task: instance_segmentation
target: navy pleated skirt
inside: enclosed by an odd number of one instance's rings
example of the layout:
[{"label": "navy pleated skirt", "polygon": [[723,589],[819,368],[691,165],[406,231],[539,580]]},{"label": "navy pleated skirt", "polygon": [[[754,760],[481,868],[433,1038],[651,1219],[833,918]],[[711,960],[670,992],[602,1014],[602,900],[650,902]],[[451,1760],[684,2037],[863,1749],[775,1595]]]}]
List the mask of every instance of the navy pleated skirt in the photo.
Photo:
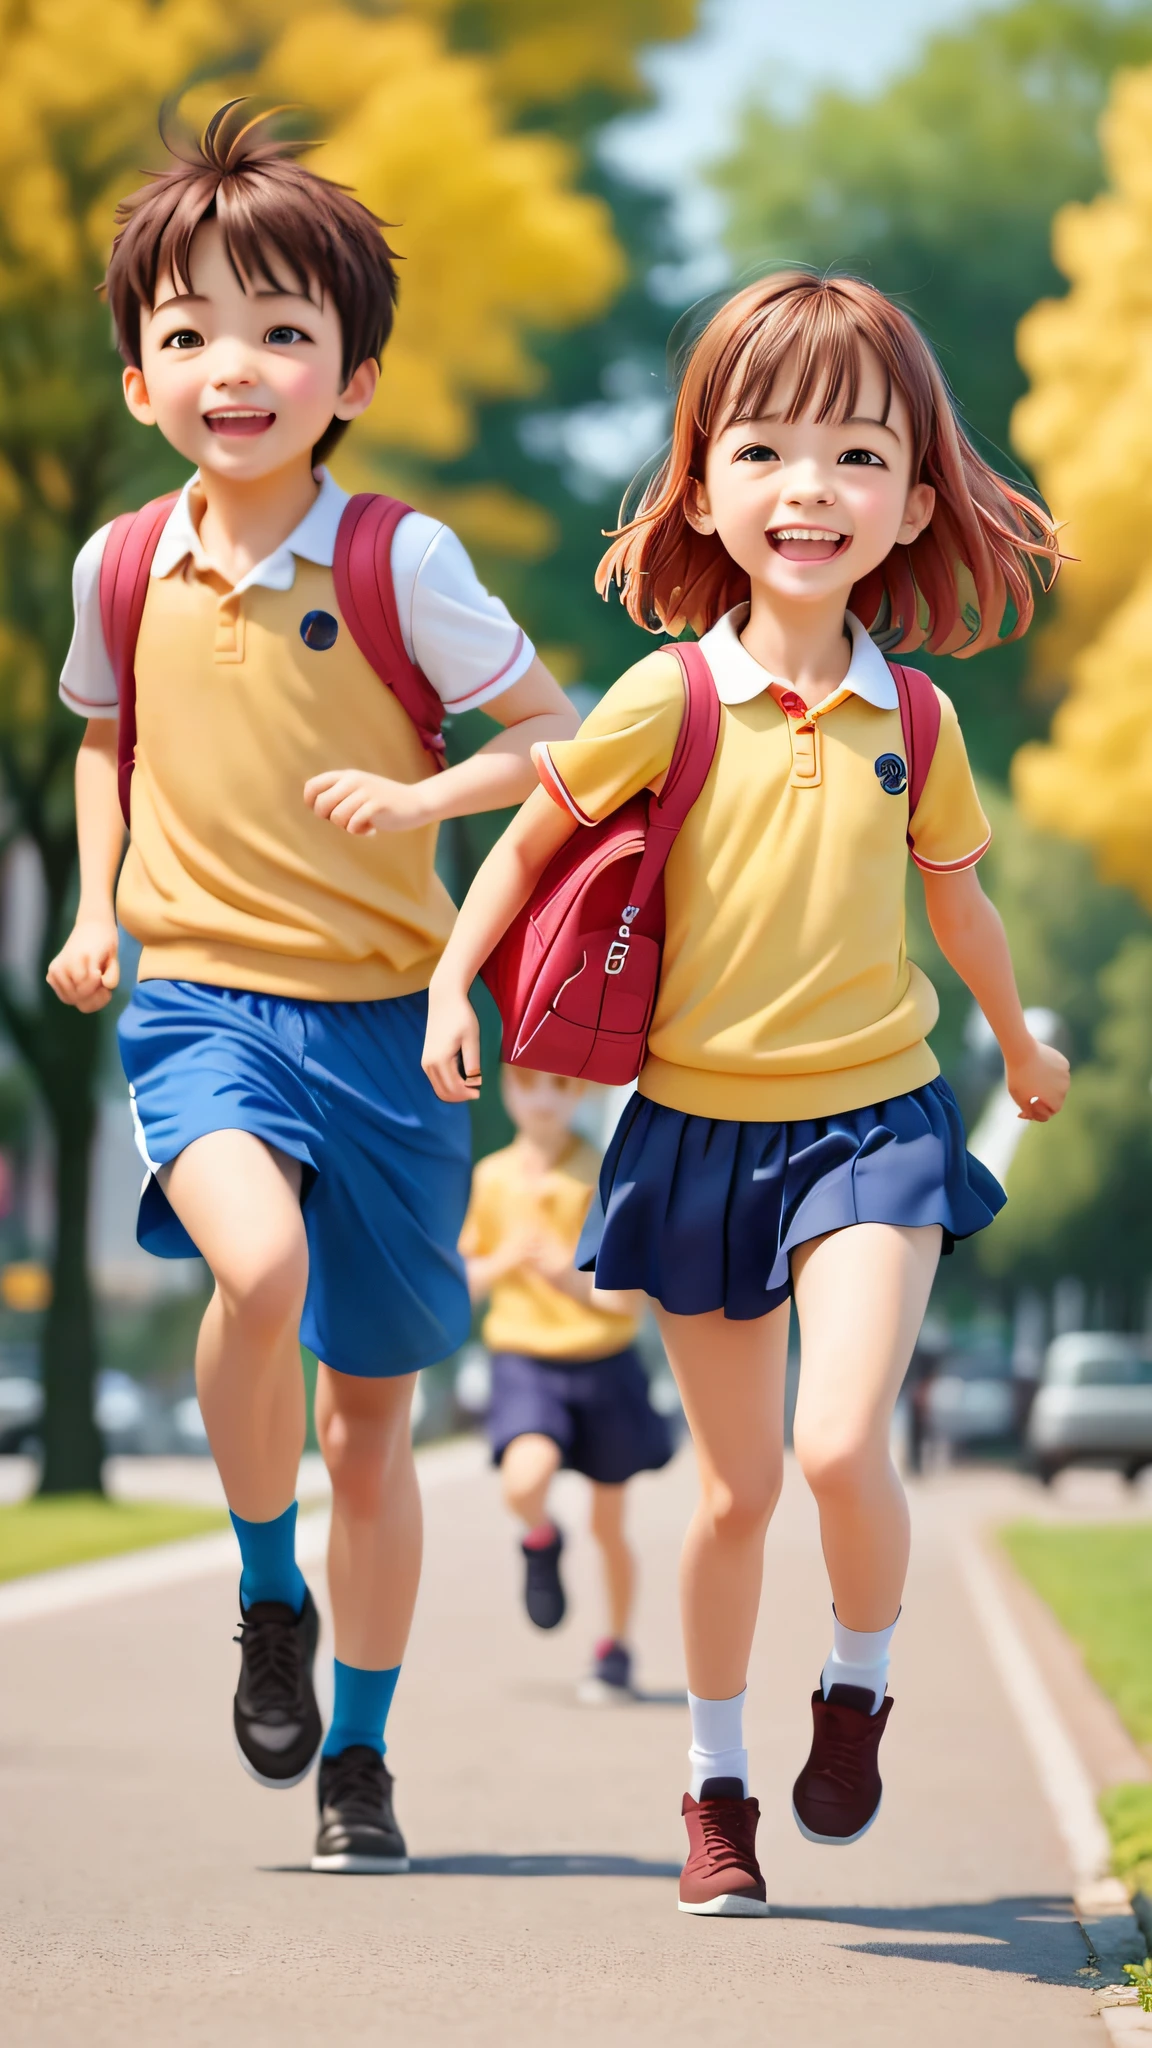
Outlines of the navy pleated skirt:
[{"label": "navy pleated skirt", "polygon": [[577,1264],[606,1289],[641,1289],[674,1314],[699,1314],[721,1309],[733,1320],[757,1319],[791,1295],[789,1253],[805,1241],[857,1223],[942,1227],[944,1251],[988,1225],[1007,1199],[995,1177],[967,1151],[960,1110],[948,1083],[939,1078],[919,1089],[884,1102],[822,1118],[785,1123],[741,1122],[688,1115],[636,1095],[628,1102],[604,1160],[599,1186],[577,1253]]}]

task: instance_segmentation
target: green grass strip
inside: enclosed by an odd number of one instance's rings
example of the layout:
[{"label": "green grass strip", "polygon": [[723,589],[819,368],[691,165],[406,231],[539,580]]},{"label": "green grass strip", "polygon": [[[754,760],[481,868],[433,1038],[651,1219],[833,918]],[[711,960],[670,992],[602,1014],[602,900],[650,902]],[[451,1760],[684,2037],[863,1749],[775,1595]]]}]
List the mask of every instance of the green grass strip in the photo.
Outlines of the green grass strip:
[{"label": "green grass strip", "polygon": [[1152,1522],[1054,1526],[1021,1521],[1000,1532],[1005,1546],[1016,1567],[1047,1603],[1082,1653],[1089,1671],[1114,1704],[1137,1744],[1152,1744]]},{"label": "green grass strip", "polygon": [[0,1507],[0,1581],[170,1542],[227,1526],[228,1516],[221,1510],[171,1504],[113,1501],[93,1495],[62,1495],[30,1500],[16,1505]]},{"label": "green grass strip", "polygon": [[1126,1883],[1130,1891],[1141,1891],[1152,1897],[1152,1783],[1130,1783],[1111,1788],[1100,1795],[1099,1807],[1111,1840],[1114,1873]]}]

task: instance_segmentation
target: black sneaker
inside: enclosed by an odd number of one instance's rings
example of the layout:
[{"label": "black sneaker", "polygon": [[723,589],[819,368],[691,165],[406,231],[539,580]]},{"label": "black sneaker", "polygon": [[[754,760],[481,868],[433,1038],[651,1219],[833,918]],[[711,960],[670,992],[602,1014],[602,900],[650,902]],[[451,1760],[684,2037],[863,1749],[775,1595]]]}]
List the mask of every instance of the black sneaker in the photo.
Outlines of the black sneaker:
[{"label": "black sneaker", "polygon": [[559,1625],[566,1613],[566,1600],[559,1572],[559,1562],[564,1539],[559,1529],[554,1529],[553,1542],[544,1546],[534,1546],[524,1541],[521,1546],[526,1563],[524,1599],[529,1619],[540,1629],[549,1630]]},{"label": "black sneaker", "polygon": [[255,1780],[270,1789],[287,1789],[301,1783],[311,1769],[324,1732],[313,1686],[312,1670],[319,1633],[319,1616],[309,1591],[298,1616],[283,1602],[258,1602],[240,1613],[241,1670],[234,1701],[234,1733],[242,1765]]},{"label": "black sneaker", "polygon": [[583,1704],[596,1705],[626,1702],[634,1698],[631,1654],[625,1645],[612,1639],[603,1639],[596,1644],[594,1670],[581,1683],[578,1689],[578,1698]]},{"label": "black sneaker", "polygon": [[321,1757],[318,1779],[320,1824],[311,1865],[312,1871],[353,1874],[405,1873],[409,1867],[406,1844],[394,1818],[392,1803],[393,1780],[381,1755],[367,1746],[355,1745],[332,1757]]}]

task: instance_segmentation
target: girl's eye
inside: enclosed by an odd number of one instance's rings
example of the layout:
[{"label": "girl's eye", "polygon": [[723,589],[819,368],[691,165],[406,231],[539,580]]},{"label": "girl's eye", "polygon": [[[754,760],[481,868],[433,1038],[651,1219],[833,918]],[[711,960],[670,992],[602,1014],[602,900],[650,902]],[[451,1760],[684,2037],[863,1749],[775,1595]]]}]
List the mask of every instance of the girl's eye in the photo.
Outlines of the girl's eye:
[{"label": "girl's eye", "polygon": [[203,337],[194,330],[180,330],[167,338],[162,347],[183,351],[198,347],[203,345]]},{"label": "girl's eye", "polygon": [[838,458],[838,463],[845,465],[876,466],[885,467],[883,459],[873,451],[865,448],[854,448],[844,451]]},{"label": "girl's eye", "polygon": [[736,461],[762,463],[780,461],[777,451],[765,444],[752,444],[739,451],[735,458]]},{"label": "girl's eye", "polygon": [[269,330],[265,337],[265,345],[278,346],[285,346],[308,341],[309,337],[299,328],[289,325],[279,325]]}]

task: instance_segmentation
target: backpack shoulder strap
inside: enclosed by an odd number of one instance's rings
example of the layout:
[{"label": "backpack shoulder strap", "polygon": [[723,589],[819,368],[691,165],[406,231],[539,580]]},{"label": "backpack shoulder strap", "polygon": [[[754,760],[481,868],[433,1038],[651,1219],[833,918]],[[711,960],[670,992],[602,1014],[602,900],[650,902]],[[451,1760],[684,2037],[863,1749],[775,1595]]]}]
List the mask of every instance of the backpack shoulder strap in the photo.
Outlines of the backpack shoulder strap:
[{"label": "backpack shoulder strap", "polygon": [[633,887],[636,908],[642,908],[664,868],[677,833],[702,791],[712,767],[719,735],[721,707],[709,665],[697,643],[673,643],[665,650],[676,657],[684,680],[685,706],[673,754],[659,797],[651,803],[645,850]]},{"label": "backpack shoulder strap", "polygon": [[890,663],[891,672],[897,689],[908,771],[908,801],[909,821],[915,816],[933,759],[939,735],[941,720],[940,702],[930,678],[922,671]]},{"label": "backpack shoulder strap", "polygon": [[354,641],[381,681],[392,691],[412,721],[423,744],[439,769],[445,765],[445,746],[441,731],[444,708],[435,689],[405,649],[392,579],[391,548],[396,528],[411,506],[382,494],[362,493],[351,498],[341,518],[337,534],[333,570],[337,603]]},{"label": "backpack shoulder strap", "polygon": [[99,593],[104,640],[116,681],[119,704],[118,757],[118,791],[125,824],[129,822],[130,787],[136,745],[136,696],[135,655],[152,562],[160,537],[179,494],[173,492],[151,501],[138,511],[121,514],[111,523],[101,563]]}]

